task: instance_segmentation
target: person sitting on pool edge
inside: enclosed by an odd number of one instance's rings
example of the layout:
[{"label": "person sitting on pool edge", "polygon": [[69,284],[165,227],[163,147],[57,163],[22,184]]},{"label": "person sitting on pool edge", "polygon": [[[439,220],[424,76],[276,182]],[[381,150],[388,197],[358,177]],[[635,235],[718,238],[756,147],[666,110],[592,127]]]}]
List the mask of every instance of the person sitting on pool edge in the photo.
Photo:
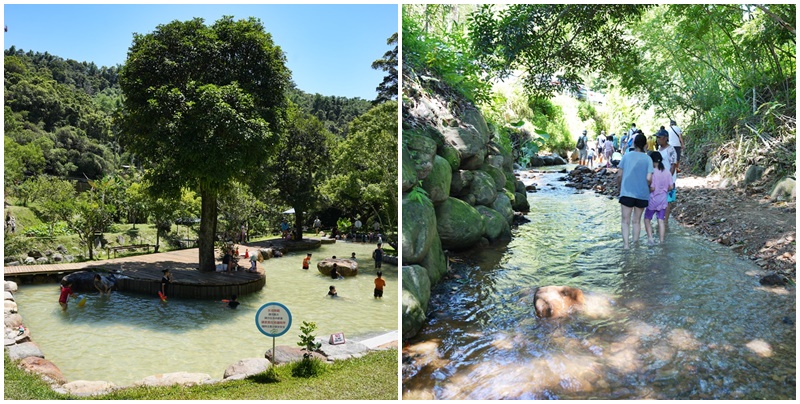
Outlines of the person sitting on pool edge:
[{"label": "person sitting on pool edge", "polygon": [[94,287],[100,292],[101,296],[107,292],[109,297],[111,292],[111,287],[104,278],[99,275],[100,274],[95,274],[93,281]]}]

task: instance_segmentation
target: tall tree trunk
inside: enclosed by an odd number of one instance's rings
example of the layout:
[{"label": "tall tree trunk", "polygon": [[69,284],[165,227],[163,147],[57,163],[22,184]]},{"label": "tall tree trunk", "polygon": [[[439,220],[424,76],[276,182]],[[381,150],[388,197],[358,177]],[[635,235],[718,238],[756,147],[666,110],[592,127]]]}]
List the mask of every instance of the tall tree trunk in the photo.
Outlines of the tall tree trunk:
[{"label": "tall tree trunk", "polygon": [[303,239],[302,222],[303,224],[303,211],[302,207],[293,207],[295,210],[295,231],[297,235],[296,241],[297,240],[299,241]]},{"label": "tall tree trunk", "polygon": [[211,272],[215,271],[214,242],[215,237],[214,230],[216,228],[217,210],[217,193],[211,190],[206,186],[201,185],[200,189],[201,203],[201,218],[200,227],[198,235],[199,257],[199,265],[200,271],[204,271]]}]

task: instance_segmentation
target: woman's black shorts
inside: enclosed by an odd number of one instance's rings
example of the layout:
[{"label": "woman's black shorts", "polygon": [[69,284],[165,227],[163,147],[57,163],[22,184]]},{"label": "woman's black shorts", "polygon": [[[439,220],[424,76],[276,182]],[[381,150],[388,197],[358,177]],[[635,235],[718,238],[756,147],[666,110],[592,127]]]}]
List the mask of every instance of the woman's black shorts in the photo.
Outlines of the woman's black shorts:
[{"label": "woman's black shorts", "polygon": [[636,208],[643,208],[641,209],[647,208],[649,201],[625,196],[619,198],[619,203],[627,207]]}]

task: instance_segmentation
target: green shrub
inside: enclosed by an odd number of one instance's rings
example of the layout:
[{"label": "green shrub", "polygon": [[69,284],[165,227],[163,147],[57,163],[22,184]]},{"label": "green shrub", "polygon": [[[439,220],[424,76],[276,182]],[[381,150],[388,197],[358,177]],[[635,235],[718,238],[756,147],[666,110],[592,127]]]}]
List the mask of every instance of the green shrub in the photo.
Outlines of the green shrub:
[{"label": "green shrub", "polygon": [[294,377],[307,378],[315,377],[321,375],[325,371],[325,367],[320,359],[311,357],[304,357],[303,359],[292,364],[292,374]]}]

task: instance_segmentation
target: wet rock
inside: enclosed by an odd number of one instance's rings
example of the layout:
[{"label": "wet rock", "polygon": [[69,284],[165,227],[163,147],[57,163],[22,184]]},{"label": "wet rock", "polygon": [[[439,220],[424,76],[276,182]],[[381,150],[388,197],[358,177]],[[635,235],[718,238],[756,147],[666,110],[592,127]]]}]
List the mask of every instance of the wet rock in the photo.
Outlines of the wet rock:
[{"label": "wet rock", "polygon": [[402,326],[403,338],[411,338],[420,330],[425,321],[428,304],[430,299],[431,287],[430,279],[426,268],[418,265],[402,266],[402,310],[403,314],[402,319]]},{"label": "wet rock", "polygon": [[586,302],[583,293],[580,289],[565,286],[546,286],[538,289],[534,296],[534,303],[536,315],[541,318],[548,317],[561,317],[566,316],[575,309],[579,308]]},{"label": "wet rock", "polygon": [[38,374],[49,379],[53,382],[59,384],[65,384],[67,381],[58,367],[51,362],[43,358],[31,356],[23,359],[19,362],[19,366],[25,371]]},{"label": "wet rock", "polygon": [[402,203],[403,215],[409,217],[413,217],[415,220],[403,221],[402,225],[403,229],[403,241],[402,245],[404,262],[407,264],[413,264],[420,263],[426,256],[434,240],[438,239],[438,235],[436,225],[436,217],[433,205],[428,203],[420,203],[404,197]]},{"label": "wet rock", "polygon": [[10,292],[6,292],[8,291],[4,292],[4,300],[9,300],[13,301],[15,300],[13,294]]},{"label": "wet rock", "polygon": [[113,391],[116,387],[116,385],[110,382],[104,381],[91,381],[80,380],[67,383],[62,386],[65,391],[70,394],[82,397],[107,394]]},{"label": "wet rock", "polygon": [[771,274],[761,278],[759,281],[760,284],[766,286],[783,286],[787,284],[788,280],[784,277],[780,275],[776,274]]},{"label": "wet rock", "polygon": [[202,373],[174,372],[176,373],[159,374],[146,377],[142,380],[134,384],[140,386],[153,387],[178,385],[187,387],[204,384],[209,384],[215,381],[210,375]]},{"label": "wet rock", "polygon": [[223,378],[228,379],[237,376],[243,378],[264,372],[271,366],[271,362],[265,358],[245,358],[231,365],[225,370]]},{"label": "wet rock", "polygon": [[25,342],[13,345],[8,347],[8,355],[11,360],[20,360],[29,357],[35,357],[44,358],[44,355],[36,344],[32,342]]},{"label": "wet rock", "polygon": [[357,262],[346,259],[339,259],[327,258],[317,262],[317,268],[319,272],[330,277],[334,264],[337,264],[337,270],[341,276],[349,277],[350,276],[354,276],[358,274],[358,266]]},{"label": "wet rock", "polygon": [[5,300],[4,303],[4,313],[17,313],[18,309],[16,302],[15,302],[11,300]]}]

